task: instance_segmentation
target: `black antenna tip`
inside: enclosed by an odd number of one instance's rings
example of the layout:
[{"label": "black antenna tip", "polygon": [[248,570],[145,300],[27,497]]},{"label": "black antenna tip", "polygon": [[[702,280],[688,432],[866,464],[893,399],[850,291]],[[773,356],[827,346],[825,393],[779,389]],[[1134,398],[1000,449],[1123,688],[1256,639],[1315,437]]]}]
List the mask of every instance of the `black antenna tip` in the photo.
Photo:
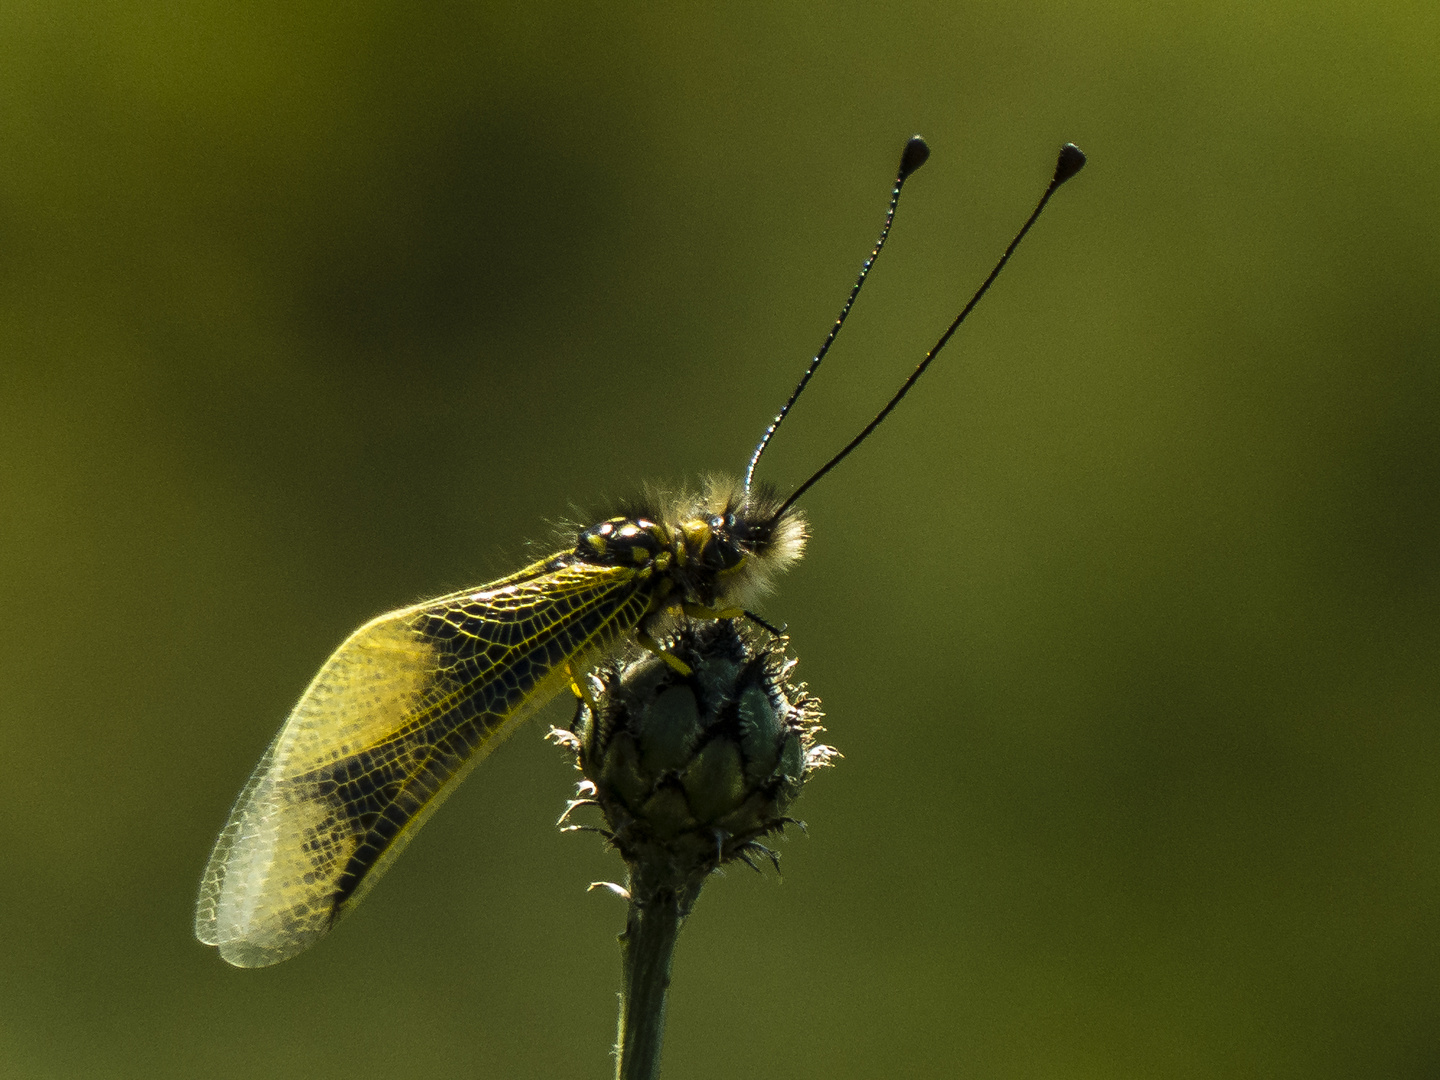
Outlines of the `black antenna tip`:
[{"label": "black antenna tip", "polygon": [[899,171],[898,178],[903,181],[925,164],[930,154],[929,146],[921,136],[915,135],[909,139],[903,151]]},{"label": "black antenna tip", "polygon": [[1057,186],[1063,183],[1080,172],[1085,165],[1087,160],[1085,154],[1074,143],[1065,143],[1060,151],[1053,180],[1053,184]]}]

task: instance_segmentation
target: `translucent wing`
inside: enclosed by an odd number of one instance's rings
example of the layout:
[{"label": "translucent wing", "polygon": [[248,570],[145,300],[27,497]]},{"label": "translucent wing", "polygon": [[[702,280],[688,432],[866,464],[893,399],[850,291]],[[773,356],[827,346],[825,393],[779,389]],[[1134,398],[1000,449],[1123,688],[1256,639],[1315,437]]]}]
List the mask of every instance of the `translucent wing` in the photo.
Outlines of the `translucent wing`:
[{"label": "translucent wing", "polygon": [[357,629],[324,664],[271,744],[242,792],[206,866],[196,910],[196,936],[235,966],[271,965],[308,948],[367,893],[417,830],[470,769],[524,719],[566,685],[566,663],[602,648],[637,625],[648,607],[647,575],[633,568],[588,564],[562,554],[490,585],[388,613]]}]

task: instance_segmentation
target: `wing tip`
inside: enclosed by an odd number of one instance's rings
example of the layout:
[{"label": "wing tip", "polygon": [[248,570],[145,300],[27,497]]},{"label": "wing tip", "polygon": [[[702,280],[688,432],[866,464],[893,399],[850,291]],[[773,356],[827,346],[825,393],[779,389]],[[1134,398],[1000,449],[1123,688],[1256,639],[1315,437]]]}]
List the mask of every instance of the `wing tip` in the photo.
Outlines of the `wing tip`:
[{"label": "wing tip", "polygon": [[204,945],[218,949],[221,959],[236,968],[257,968],[273,966],[308,950],[327,934],[329,927],[285,934],[274,934],[268,937],[249,937],[236,934],[228,936],[222,934],[215,919],[203,921],[197,916],[195,931],[196,938]]},{"label": "wing tip", "polygon": [[317,941],[318,937],[298,942],[291,942],[281,946],[267,946],[244,940],[231,941],[219,945],[219,952],[222,959],[234,967],[248,969],[272,966],[293,957],[306,950]]}]

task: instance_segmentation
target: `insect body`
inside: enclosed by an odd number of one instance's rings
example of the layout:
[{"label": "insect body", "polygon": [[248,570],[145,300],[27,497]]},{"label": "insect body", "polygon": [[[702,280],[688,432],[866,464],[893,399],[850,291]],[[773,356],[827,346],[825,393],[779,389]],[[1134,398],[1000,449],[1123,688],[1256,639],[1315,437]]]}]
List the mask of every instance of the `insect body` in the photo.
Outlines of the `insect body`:
[{"label": "insect body", "polygon": [[218,841],[204,875],[196,919],[197,936],[239,967],[277,963],[307,948],[359,902],[457,782],[509,733],[602,653],[633,631],[646,637],[660,620],[673,613],[735,614],[803,551],[806,530],[799,511],[763,496],[738,504],[736,491],[714,483],[701,496],[651,514],[612,518],[582,531],[575,546],[494,583],[381,615],[354,632],[322,667],[256,769]]},{"label": "insect body", "polygon": [[501,580],[384,614],[356,630],[323,665],[273,741],[242,791],[204,871],[195,917],[196,936],[238,967],[275,964],[311,946],[360,901],[457,783],[512,730],[569,684],[578,690],[583,671],[628,638],[659,652],[653,633],[670,617],[735,618],[803,551],[807,528],[794,502],[864,439],[904,395],[979,299],[1055,189],[1084,163],[1083,154],[1067,145],[1046,195],[985,284],[870,426],[783,502],[750,483],[760,456],[833,341],[888,233],[903,182],[929,155],[918,137],[906,146],[883,231],[830,334],[751,458],[744,486],[713,482],[699,495],[610,518],[579,532],[575,545]]}]

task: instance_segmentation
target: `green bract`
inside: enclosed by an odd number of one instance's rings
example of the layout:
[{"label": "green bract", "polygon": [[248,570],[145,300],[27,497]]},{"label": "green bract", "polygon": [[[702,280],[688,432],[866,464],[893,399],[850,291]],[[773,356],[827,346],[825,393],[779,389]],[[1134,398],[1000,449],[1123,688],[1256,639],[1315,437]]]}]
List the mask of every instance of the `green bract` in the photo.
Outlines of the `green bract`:
[{"label": "green bract", "polygon": [[646,652],[602,666],[589,679],[570,731],[556,734],[574,751],[585,778],[577,804],[594,803],[604,812],[610,838],[632,869],[632,886],[659,876],[693,897],[705,875],[727,860],[771,853],[756,841],[794,821],[786,814],[808,776],[838,755],[820,742],[819,702],[788,678],[796,662],[784,656],[784,640],[731,619],[684,622],[664,644],[666,652],[690,671],[686,674],[657,654]]}]

